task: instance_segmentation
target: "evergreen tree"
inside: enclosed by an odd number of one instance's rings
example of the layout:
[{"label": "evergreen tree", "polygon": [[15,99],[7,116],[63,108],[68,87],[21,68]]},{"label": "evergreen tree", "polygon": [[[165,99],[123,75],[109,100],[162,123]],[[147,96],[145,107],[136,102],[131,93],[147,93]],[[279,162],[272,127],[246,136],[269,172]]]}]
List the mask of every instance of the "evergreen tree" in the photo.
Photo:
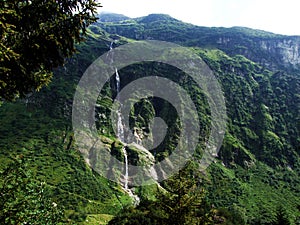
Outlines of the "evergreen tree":
[{"label": "evergreen tree", "polygon": [[85,35],[87,26],[96,20],[95,14],[96,10],[99,5],[95,0],[83,0],[79,1],[67,0],[46,1],[42,0],[0,0],[0,99],[12,100],[18,97],[23,97],[28,93],[39,89],[50,81],[52,74],[52,69],[64,63],[64,59],[72,55],[75,51],[74,42],[80,42]]},{"label": "evergreen tree", "polygon": [[[157,201],[142,201],[140,205],[136,208],[128,208],[108,223],[112,225],[132,225],[136,224],[167,225],[171,224],[174,225],[201,225],[224,224],[241,225],[243,220],[239,216],[237,220],[232,213],[225,209],[219,210],[212,207],[206,199],[204,190],[201,186],[201,178],[200,172],[194,172],[197,171],[196,166],[191,163],[177,174],[162,183],[165,190],[158,193],[156,197]],[[143,223],[137,223],[137,221],[143,221]]]}]

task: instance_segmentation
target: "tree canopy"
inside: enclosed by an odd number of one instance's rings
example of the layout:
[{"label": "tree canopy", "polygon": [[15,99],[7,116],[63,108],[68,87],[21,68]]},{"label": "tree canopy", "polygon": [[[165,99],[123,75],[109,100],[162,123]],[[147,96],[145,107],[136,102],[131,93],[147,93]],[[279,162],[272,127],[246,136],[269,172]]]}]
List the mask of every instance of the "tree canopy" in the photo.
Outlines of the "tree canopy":
[{"label": "tree canopy", "polygon": [[13,100],[17,98],[26,96],[26,94],[39,89],[50,81],[52,74],[52,69],[63,64],[65,58],[71,56],[75,51],[75,42],[81,42],[86,34],[86,29],[88,25],[96,21],[96,11],[100,4],[95,0],[15,0],[2,0],[0,3],[0,100]]}]

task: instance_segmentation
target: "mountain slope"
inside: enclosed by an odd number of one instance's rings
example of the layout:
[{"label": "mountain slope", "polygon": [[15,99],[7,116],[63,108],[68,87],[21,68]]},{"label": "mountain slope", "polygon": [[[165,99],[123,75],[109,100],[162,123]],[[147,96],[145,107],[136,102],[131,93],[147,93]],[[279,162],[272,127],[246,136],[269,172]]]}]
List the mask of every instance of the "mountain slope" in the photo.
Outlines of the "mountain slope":
[{"label": "mountain slope", "polygon": [[[98,57],[109,50],[112,40],[116,40],[114,47],[136,40],[147,39],[154,39],[175,42],[187,46],[202,58],[214,72],[221,85],[225,95],[228,118],[227,130],[221,150],[215,161],[201,178],[197,187],[207,189],[207,201],[219,209],[223,207],[242,216],[247,224],[270,224],[275,220],[277,207],[284,206],[292,223],[299,222],[300,178],[300,137],[299,133],[300,125],[300,78],[298,68],[299,56],[298,47],[300,43],[299,37],[290,37],[240,27],[228,28],[206,28],[183,23],[166,15],[155,14],[134,19],[121,16],[107,15],[97,23],[89,27],[90,33],[88,40],[78,47],[78,54],[68,60],[64,67],[56,70],[52,83],[39,93],[35,93],[26,100],[11,104],[5,104],[0,107],[1,121],[0,133],[1,165],[5,166],[10,155],[22,154],[29,159],[37,180],[44,180],[53,188],[54,198],[66,208],[68,217],[74,221],[86,220],[85,216],[89,214],[88,220],[95,218],[103,219],[121,213],[123,208],[132,204],[131,199],[120,186],[101,177],[86,165],[74,142],[71,121],[72,101],[76,86],[87,67]],[[120,69],[121,88],[138,78],[149,75],[168,77],[188,89],[190,94],[194,96],[202,126],[200,141],[205,141],[210,120],[208,108],[204,93],[200,90],[181,72],[169,66],[156,63],[140,63]],[[180,129],[174,109],[166,102],[154,98],[145,100],[134,106],[130,116],[132,130],[137,129],[147,136],[151,136],[149,121],[156,114],[163,118],[171,131],[166,141],[153,152],[155,160],[159,161],[171,153]],[[109,121],[113,101],[116,94],[115,81],[111,78],[100,95],[95,115],[99,133],[106,141],[112,154],[123,162],[122,145],[116,138]],[[149,199],[155,199],[158,186],[147,186],[134,189],[145,205]],[[138,163],[138,149],[126,149],[132,154],[131,163]],[[160,185],[167,187],[167,182]],[[201,145],[198,152],[201,156]]]}]

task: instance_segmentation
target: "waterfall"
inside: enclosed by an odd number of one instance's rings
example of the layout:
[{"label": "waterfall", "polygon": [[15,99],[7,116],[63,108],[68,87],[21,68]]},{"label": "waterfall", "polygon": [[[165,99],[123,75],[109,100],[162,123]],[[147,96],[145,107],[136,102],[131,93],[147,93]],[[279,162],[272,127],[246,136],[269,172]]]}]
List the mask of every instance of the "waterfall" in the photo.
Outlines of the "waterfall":
[{"label": "waterfall", "polygon": [[122,149],[124,157],[125,164],[125,168],[124,181],[124,186],[125,190],[128,190],[128,157],[127,152],[124,146]]},{"label": "waterfall", "polygon": [[[120,105],[117,112],[117,136],[120,140],[120,141],[124,142],[124,129],[122,120],[121,105],[120,103]],[[125,169],[124,178],[124,189],[127,190],[128,190],[128,176],[129,178],[128,171],[128,157],[127,152],[125,147],[126,146],[122,147],[122,152],[124,156]],[[116,82],[117,98],[120,91],[120,77],[117,68],[115,68],[115,78]]]},{"label": "waterfall", "polygon": [[[124,156],[125,169],[124,176],[124,181],[123,185],[125,190],[129,195],[129,196],[133,198],[134,202],[134,205],[138,205],[140,201],[140,198],[136,195],[133,192],[128,186],[129,179],[128,164],[128,155],[125,147],[126,146],[122,147],[122,152]],[[125,143],[124,130],[124,128],[122,120],[122,115],[121,110],[122,106],[120,103],[120,105],[117,112],[117,134],[116,134],[118,138],[121,142]],[[117,68],[115,68],[115,74],[116,88],[117,96],[116,100],[118,100],[118,96],[120,91],[120,86],[121,82],[119,74]],[[113,40],[110,44],[110,50],[112,50],[114,41]],[[112,61],[113,63],[113,58]]]},{"label": "waterfall", "polygon": [[116,83],[117,93],[119,93],[120,89],[120,78],[117,68],[115,68],[116,79]]},{"label": "waterfall", "polygon": [[[120,104],[118,111],[117,112],[117,136],[123,143],[124,141],[124,129],[122,121],[121,106]],[[127,152],[125,146],[122,148],[122,152],[124,156],[125,167],[124,182],[124,189],[127,190],[128,190],[128,176],[129,178],[128,171],[128,157]],[[120,77],[117,68],[115,68],[115,75],[116,85],[117,95],[119,94],[120,90]]]},{"label": "waterfall", "polygon": [[[118,110],[117,113],[117,137],[123,142],[125,142],[124,137],[124,127],[122,121],[121,105],[120,105]],[[120,91],[120,78],[117,68],[115,68],[115,73],[116,75],[115,80],[116,78],[116,83],[117,97]]]}]

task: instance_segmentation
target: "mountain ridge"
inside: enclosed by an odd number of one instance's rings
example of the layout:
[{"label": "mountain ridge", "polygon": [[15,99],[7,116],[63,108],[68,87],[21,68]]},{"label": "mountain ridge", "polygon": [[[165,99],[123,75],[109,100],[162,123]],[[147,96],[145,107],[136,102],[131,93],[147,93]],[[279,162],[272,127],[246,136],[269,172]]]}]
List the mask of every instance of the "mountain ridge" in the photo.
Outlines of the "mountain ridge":
[{"label": "mountain ridge", "polygon": [[[226,29],[230,29],[235,30],[233,29],[242,30],[248,32],[252,31],[267,35],[285,36],[288,37],[300,37],[300,35],[292,35],[278,34],[270,31],[259,29],[242,26],[233,26],[229,27],[217,26],[206,26],[196,25],[192,23],[184,22],[169,15],[170,14],[156,13],[152,13],[145,16],[137,17],[129,17],[123,14],[114,13],[110,12],[101,12],[98,16],[98,21],[102,22],[118,22],[128,20],[133,20],[140,21],[140,20],[149,22],[154,21],[162,20],[163,21],[173,20],[174,21],[179,22],[196,27],[209,28]],[[115,19],[115,17],[119,17],[121,18],[117,21]],[[105,18],[105,21],[103,21],[103,18]]]},{"label": "mountain ridge", "polygon": [[243,27],[233,27],[229,28],[219,27],[206,27],[185,23],[170,16],[165,14],[151,14],[147,16],[121,21],[118,23],[111,23],[99,22],[96,24],[109,33],[113,33],[133,39],[138,40],[143,40],[150,39],[174,42],[187,46],[210,47],[216,48],[221,50],[232,56],[238,54],[240,54],[264,66],[273,71],[280,69],[299,70],[300,60],[300,36],[292,36],[276,34],[270,32]]}]

